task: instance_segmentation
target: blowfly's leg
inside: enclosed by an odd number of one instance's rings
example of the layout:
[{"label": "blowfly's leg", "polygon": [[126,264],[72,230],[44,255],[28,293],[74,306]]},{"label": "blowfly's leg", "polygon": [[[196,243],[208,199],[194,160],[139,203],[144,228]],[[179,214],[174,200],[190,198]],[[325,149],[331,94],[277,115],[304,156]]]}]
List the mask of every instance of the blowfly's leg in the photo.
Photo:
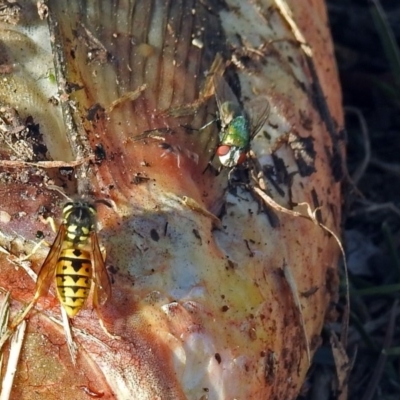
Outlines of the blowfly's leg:
[{"label": "blowfly's leg", "polygon": [[208,170],[209,170],[216,176],[218,176],[221,172],[223,168],[221,165],[219,168],[215,168],[213,164],[214,156],[215,158],[215,153],[214,153],[211,158],[207,164],[206,168],[203,170],[202,174],[203,174]]}]

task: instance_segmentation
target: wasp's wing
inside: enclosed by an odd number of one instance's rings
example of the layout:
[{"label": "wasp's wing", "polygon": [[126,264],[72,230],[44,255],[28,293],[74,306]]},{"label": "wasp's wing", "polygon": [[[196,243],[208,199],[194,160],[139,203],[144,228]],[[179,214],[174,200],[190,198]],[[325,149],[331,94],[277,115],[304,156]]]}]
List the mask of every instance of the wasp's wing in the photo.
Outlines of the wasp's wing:
[{"label": "wasp's wing", "polygon": [[109,278],[105,264],[103,258],[99,245],[96,232],[92,232],[91,235],[92,257],[93,274],[94,284],[93,305],[96,310],[99,304],[101,305],[104,304],[111,295],[111,287]]},{"label": "wasp's wing", "polygon": [[270,112],[270,104],[266,96],[258,96],[250,101],[247,105],[247,112],[250,120],[250,124],[251,140],[256,135],[264,124],[268,117]]},{"label": "wasp's wing", "polygon": [[53,281],[56,269],[56,265],[61,251],[63,243],[65,237],[66,229],[64,224],[62,224],[59,229],[56,237],[44,262],[39,272],[37,280],[36,289],[34,300],[36,300],[43,295],[47,294],[47,293],[52,282]]}]

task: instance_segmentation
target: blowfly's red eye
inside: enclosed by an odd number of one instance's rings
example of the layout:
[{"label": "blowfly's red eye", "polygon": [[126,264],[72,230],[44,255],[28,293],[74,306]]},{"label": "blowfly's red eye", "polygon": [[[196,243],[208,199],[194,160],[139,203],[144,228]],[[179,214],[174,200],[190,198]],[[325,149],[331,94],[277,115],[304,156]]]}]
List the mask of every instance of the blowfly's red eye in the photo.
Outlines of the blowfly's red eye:
[{"label": "blowfly's red eye", "polygon": [[241,164],[245,162],[247,158],[246,152],[242,152],[241,154],[240,152],[240,155],[237,161],[237,164]]},{"label": "blowfly's red eye", "polygon": [[222,145],[217,148],[216,152],[218,156],[224,156],[228,154],[231,149],[231,147],[227,145]]}]

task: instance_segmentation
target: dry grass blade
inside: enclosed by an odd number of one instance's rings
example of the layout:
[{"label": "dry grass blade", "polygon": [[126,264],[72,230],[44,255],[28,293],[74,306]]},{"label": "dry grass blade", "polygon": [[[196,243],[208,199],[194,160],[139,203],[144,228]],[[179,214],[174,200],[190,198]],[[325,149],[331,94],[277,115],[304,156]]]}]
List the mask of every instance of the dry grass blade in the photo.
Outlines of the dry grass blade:
[{"label": "dry grass blade", "polygon": [[394,302],[391,310],[389,323],[387,328],[383,346],[383,351],[380,353],[376,367],[373,374],[372,378],[369,382],[362,400],[369,400],[373,399],[376,390],[383,373],[387,357],[385,350],[389,349],[391,345],[393,338],[395,326],[396,319],[397,309],[399,302],[398,298]]},{"label": "dry grass blade", "polygon": [[390,284],[386,285],[382,285],[370,287],[363,289],[355,289],[350,292],[354,295],[364,296],[371,295],[386,295],[394,293],[398,293],[400,290],[400,284]]},{"label": "dry grass blade", "polygon": [[351,364],[347,355],[345,348],[339,340],[335,333],[331,331],[330,340],[331,346],[334,359],[335,363],[338,382],[338,389],[339,393],[338,400],[346,400],[348,396],[348,389],[347,384],[349,375],[351,371]]},{"label": "dry grass blade", "polygon": [[139,97],[146,88],[148,86],[145,84],[143,84],[135,90],[134,91],[130,91],[126,93],[116,100],[112,102],[108,108],[107,109],[107,113],[111,113],[114,109],[123,104],[127,102],[132,102],[139,98]]},{"label": "dry grass blade", "polygon": [[[0,333],[1,337],[3,337],[7,330],[9,318],[9,302],[10,292],[7,292],[1,305],[0,312],[0,323],[1,321],[0,329]],[[0,373],[2,372],[3,354],[1,351],[0,356]]]},{"label": "dry grass blade", "polygon": [[17,370],[18,362],[25,334],[26,327],[26,323],[27,322],[23,321],[16,330],[12,339],[7,367],[2,383],[2,388],[0,396],[0,400],[6,400],[10,399],[10,396],[16,371]]},{"label": "dry grass blade", "polygon": [[375,26],[380,37],[382,46],[383,46],[386,56],[388,59],[392,72],[396,82],[397,89],[400,89],[400,52],[393,31],[388,23],[387,18],[381,4],[379,0],[370,0],[369,2],[371,6],[371,12]]},{"label": "dry grass blade", "polygon": [[371,164],[381,169],[386,172],[398,177],[400,176],[400,165],[383,161],[375,158],[371,158]]},{"label": "dry grass blade", "polygon": [[368,127],[365,119],[360,109],[353,107],[346,107],[345,110],[348,113],[352,113],[356,115],[358,119],[361,131],[364,147],[364,153],[365,151],[364,157],[361,163],[353,174],[352,177],[352,184],[357,185],[360,180],[363,176],[371,160],[371,148],[370,144]]},{"label": "dry grass blade", "polygon": [[366,200],[362,200],[357,203],[360,203],[360,208],[356,210],[349,213],[349,217],[355,217],[367,214],[380,212],[381,211],[386,211],[391,212],[395,214],[400,218],[400,209],[393,202],[381,203],[377,203]]},{"label": "dry grass blade", "polygon": [[382,225],[382,229],[386,242],[388,248],[389,254],[392,260],[394,268],[397,270],[397,276],[399,280],[400,278],[400,257],[397,251],[397,242],[393,236],[391,229],[387,222],[385,221]]},{"label": "dry grass blade", "polygon": [[16,329],[24,320],[34,305],[34,301],[32,301],[22,310],[16,315],[12,322],[11,326],[3,333],[2,334],[0,340],[0,351],[9,338],[12,336]]},{"label": "dry grass blade", "polygon": [[[31,262],[26,259],[31,255],[21,258],[19,258],[13,255],[9,255],[8,260],[12,263],[19,267],[23,268],[25,272],[29,275],[34,282],[36,282],[37,278],[37,276],[35,272],[31,269]],[[36,244],[35,248],[40,248]]]},{"label": "dry grass blade", "polygon": [[202,215],[211,219],[213,223],[214,226],[218,229],[222,229],[222,224],[219,218],[218,219],[215,215],[208,211],[193,199],[187,196],[183,196],[181,200],[183,204],[192,210]]},{"label": "dry grass blade", "polygon": [[304,36],[294,20],[289,5],[283,0],[275,0],[275,3],[280,13],[285,20],[289,25],[296,39],[300,44],[304,52],[308,57],[312,58],[313,56],[312,50],[306,41]]},{"label": "dry grass blade", "polygon": [[10,254],[9,251],[4,248],[5,247],[0,246],[0,252],[4,253],[8,255]]},{"label": "dry grass blade", "polygon": [[62,168],[75,167],[90,161],[94,161],[96,156],[92,155],[87,157],[73,161],[69,162],[63,161],[47,161],[31,162],[16,160],[0,160],[0,166],[5,167],[16,168],[31,167],[46,168],[44,169],[53,168]]}]

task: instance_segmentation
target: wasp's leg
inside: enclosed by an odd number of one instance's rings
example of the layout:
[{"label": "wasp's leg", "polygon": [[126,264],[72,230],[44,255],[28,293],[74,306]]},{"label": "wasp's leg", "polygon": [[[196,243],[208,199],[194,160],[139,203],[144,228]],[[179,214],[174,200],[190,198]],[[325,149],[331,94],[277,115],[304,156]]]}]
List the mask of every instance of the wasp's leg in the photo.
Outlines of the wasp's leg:
[{"label": "wasp's leg", "polygon": [[76,365],[77,350],[78,350],[76,345],[73,339],[70,323],[68,316],[63,306],[61,306],[62,324],[63,326],[66,339],[67,345],[71,358],[73,364]]},{"label": "wasp's leg", "polygon": [[47,247],[51,247],[51,244],[46,241],[43,239],[36,243],[35,246],[33,248],[26,256],[18,258],[18,261],[21,262],[25,261],[32,257],[38,250],[42,245],[45,245]]},{"label": "wasp's leg", "polygon": [[[19,261],[25,261],[29,259],[32,255],[34,255],[41,246],[44,245],[47,247],[51,247],[51,243],[47,242],[46,240],[42,239],[34,246],[31,252],[24,257],[23,258],[19,258]],[[50,225],[51,229],[56,233],[57,232],[57,228],[55,223],[54,218],[50,217],[45,218],[47,219],[43,219],[43,222]]]},{"label": "wasp's leg", "polygon": [[14,330],[26,317],[29,313],[35,304],[36,303],[36,299],[33,299],[28,305],[17,314],[13,320],[10,326],[10,329]]},{"label": "wasp's leg", "polygon": [[55,222],[53,217],[48,217],[44,219],[44,223],[49,224],[54,233],[56,233],[58,230]]},{"label": "wasp's leg", "polygon": [[28,305],[17,314],[11,323],[9,328],[1,335],[0,342],[0,351],[4,345],[7,341],[13,334],[15,330],[19,325],[26,317],[27,316],[34,305],[36,300],[32,300]]},{"label": "wasp's leg", "polygon": [[[11,322],[10,327],[6,331],[1,337],[0,342],[0,350],[8,339],[14,332],[15,330],[27,316],[38,300],[35,297],[31,302],[27,304],[25,308],[24,308],[19,311]],[[41,240],[34,246],[30,253],[23,257],[18,257],[10,255],[10,261],[18,265],[24,269],[31,278],[35,281],[37,277],[33,270],[29,266],[25,266],[24,263],[26,261],[34,255],[43,244],[49,247],[51,246],[45,240]],[[54,225],[54,219],[50,223],[53,228]]]},{"label": "wasp's leg", "polygon": [[96,313],[98,317],[99,323],[102,328],[104,332],[110,339],[117,340],[121,340],[121,336],[112,334],[113,333],[109,332],[105,324],[99,311],[95,308]]},{"label": "wasp's leg", "polygon": [[100,314],[97,310],[98,309],[95,309],[98,317],[99,323],[102,328],[104,332],[110,339],[117,340],[121,340],[121,336],[112,334],[108,331]]},{"label": "wasp's leg", "polygon": [[[116,339],[118,340],[122,338],[118,335],[114,335],[108,331],[105,325],[100,311],[99,310],[99,303],[98,296],[96,290],[95,291],[94,289],[92,303],[93,301],[93,308],[95,311],[97,315],[99,322],[100,325],[107,336],[112,339]],[[101,250],[102,256],[105,256],[105,248],[104,250],[104,254],[102,248]]]},{"label": "wasp's leg", "polygon": [[106,257],[106,252],[107,254],[106,248],[102,245],[98,246],[100,247],[100,251],[102,255],[103,260],[105,263]]}]

